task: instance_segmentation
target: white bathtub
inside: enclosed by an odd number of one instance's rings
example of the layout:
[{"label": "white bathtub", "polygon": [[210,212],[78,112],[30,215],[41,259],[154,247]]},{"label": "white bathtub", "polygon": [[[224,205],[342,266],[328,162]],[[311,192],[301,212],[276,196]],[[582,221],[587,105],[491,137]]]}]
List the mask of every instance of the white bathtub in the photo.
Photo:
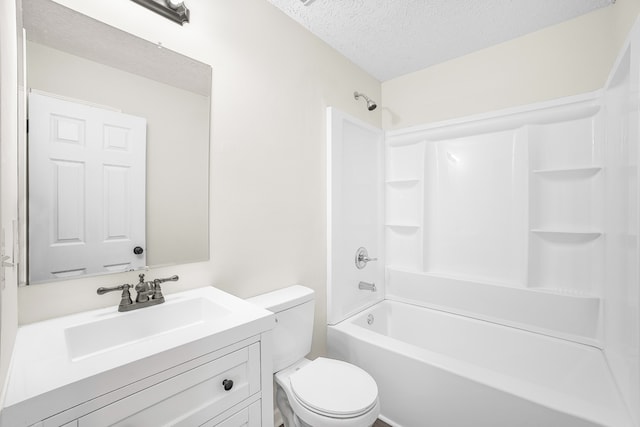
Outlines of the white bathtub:
[{"label": "white bathtub", "polygon": [[620,427],[630,426],[628,412],[622,403],[601,351],[594,347],[492,323],[390,300],[384,301],[336,325],[327,327],[329,356],[356,364],[373,375],[380,390],[381,418],[393,426],[412,427],[568,427],[597,426]]}]

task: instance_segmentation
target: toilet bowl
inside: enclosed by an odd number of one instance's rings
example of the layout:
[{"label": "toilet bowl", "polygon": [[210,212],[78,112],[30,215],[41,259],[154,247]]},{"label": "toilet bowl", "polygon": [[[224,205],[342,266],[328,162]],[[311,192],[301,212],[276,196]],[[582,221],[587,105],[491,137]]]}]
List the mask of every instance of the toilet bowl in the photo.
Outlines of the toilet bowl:
[{"label": "toilet bowl", "polygon": [[314,298],[313,290],[297,285],[248,299],[249,301],[275,313],[276,317],[276,325],[273,331],[273,344],[274,378],[276,386],[276,404],[283,418],[285,427],[370,427],[379,415],[378,389],[374,379],[364,370],[354,365],[342,361],[320,357],[312,361],[303,357],[310,351],[313,326]]},{"label": "toilet bowl", "polygon": [[[298,419],[298,425],[294,421],[293,425],[320,427],[344,426],[355,427],[371,426],[375,421],[379,413],[379,406],[377,385],[371,376],[361,369],[348,363],[336,360],[323,358],[318,358],[313,361],[305,359],[275,374],[275,379],[277,386],[276,401],[279,405],[279,409],[283,412],[281,406],[285,403],[289,405],[292,412],[289,417],[295,415]],[[280,401],[286,396],[287,402]]]}]

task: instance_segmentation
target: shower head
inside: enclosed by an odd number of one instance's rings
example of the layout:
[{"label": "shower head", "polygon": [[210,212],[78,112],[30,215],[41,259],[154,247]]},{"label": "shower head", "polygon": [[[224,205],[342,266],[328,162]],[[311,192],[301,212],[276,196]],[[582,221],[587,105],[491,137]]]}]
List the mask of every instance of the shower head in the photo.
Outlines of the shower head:
[{"label": "shower head", "polygon": [[377,104],[367,96],[364,94],[360,93],[356,92],[354,92],[354,97],[357,101],[360,97],[362,97],[366,100],[367,104],[367,108],[369,111],[373,111],[377,108]]}]

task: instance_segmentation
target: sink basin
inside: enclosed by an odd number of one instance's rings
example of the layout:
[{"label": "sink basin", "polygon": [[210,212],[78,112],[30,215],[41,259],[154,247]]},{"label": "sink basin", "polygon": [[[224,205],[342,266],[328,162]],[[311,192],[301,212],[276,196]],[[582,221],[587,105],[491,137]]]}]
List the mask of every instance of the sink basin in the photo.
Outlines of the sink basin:
[{"label": "sink basin", "polygon": [[154,339],[162,335],[173,333],[184,333],[186,328],[195,328],[207,323],[217,321],[231,313],[228,309],[207,298],[199,297],[195,297],[181,300],[169,302],[155,306],[147,307],[126,313],[111,313],[104,318],[89,322],[67,327],[64,332],[68,353],[73,362],[130,344]]}]

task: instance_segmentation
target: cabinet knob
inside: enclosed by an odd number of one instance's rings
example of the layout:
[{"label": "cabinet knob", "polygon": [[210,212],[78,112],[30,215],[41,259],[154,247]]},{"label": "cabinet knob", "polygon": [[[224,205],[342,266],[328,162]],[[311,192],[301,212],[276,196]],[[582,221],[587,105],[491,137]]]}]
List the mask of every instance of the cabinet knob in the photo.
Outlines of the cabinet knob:
[{"label": "cabinet knob", "polygon": [[234,382],[233,384],[233,380],[230,380],[226,379],[222,381],[222,385],[223,385],[225,391],[228,391],[232,389]]}]

